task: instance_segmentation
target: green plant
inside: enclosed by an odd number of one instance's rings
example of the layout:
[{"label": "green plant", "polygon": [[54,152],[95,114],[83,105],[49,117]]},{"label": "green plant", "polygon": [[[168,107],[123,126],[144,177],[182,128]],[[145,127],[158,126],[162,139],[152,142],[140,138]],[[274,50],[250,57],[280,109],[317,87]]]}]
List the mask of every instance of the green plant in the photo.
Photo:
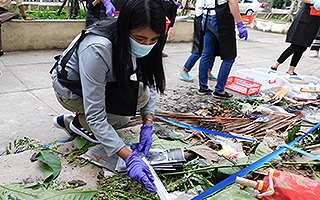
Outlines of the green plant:
[{"label": "green plant", "polygon": [[37,147],[41,146],[39,141],[35,140],[36,139],[31,139],[27,137],[24,137],[24,138],[16,140],[12,141],[14,142],[9,142],[9,144],[6,150],[6,155],[13,154],[14,154],[28,150],[37,148]]},{"label": "green plant", "polygon": [[[58,12],[52,9],[38,9],[30,10],[26,8],[25,7],[26,16],[30,18],[41,19],[86,19],[86,10],[82,9],[79,9],[78,15],[75,17],[70,16],[72,15],[67,16],[67,12],[66,9],[62,9],[62,10],[59,16],[57,13]],[[14,8],[10,10],[15,10],[19,11],[19,9],[18,8]],[[23,19],[21,15],[20,15],[18,19]]]},{"label": "green plant", "polygon": [[156,195],[151,194],[144,186],[133,180],[127,176],[121,175],[112,175],[114,176],[109,176],[104,178],[100,185],[100,189],[98,193],[94,196],[93,200],[129,200],[133,199],[152,200],[159,200],[158,196]]}]

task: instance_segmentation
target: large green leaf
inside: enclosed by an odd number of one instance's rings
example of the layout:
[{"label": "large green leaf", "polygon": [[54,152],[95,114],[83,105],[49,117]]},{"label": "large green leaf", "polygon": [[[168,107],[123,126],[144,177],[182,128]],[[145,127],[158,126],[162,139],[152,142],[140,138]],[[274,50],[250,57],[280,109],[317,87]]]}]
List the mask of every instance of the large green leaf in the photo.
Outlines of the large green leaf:
[{"label": "large green leaf", "polygon": [[55,155],[52,151],[48,150],[40,150],[35,158],[43,162],[44,178],[44,185],[47,187],[59,174],[61,170],[61,162],[58,156]]},{"label": "large green leaf", "polygon": [[[255,161],[273,152],[273,150],[268,147],[268,146],[263,143],[259,143],[259,144],[256,149],[254,155],[254,161]],[[280,156],[276,156],[273,160],[281,160],[281,157]]]},{"label": "large green leaf", "polygon": [[86,191],[72,189],[68,189],[64,191],[60,191],[49,189],[43,193],[38,195],[35,199],[44,200],[69,200],[73,199],[80,200],[89,200],[93,198],[96,194],[99,191],[95,190],[84,190]]},{"label": "large green leaf", "polygon": [[80,150],[81,149],[86,145],[88,141],[85,139],[79,136],[77,137],[76,137],[74,141],[74,145]]},{"label": "large green leaf", "polygon": [[22,200],[33,200],[37,199],[42,200],[68,200],[72,199],[83,200],[88,200],[92,199],[94,195],[99,191],[95,190],[84,190],[86,191],[72,189],[68,189],[64,191],[55,190],[51,189],[47,189],[43,186],[38,183],[26,184],[14,183],[10,183],[12,184],[4,185],[0,185],[0,199],[3,200],[21,199]]},{"label": "large green leaf", "polygon": [[3,200],[21,199],[26,200],[34,200],[37,195],[45,190],[45,188],[39,184],[28,184],[10,183],[12,184],[4,185],[0,185],[0,199]]},{"label": "large green leaf", "polygon": [[[153,137],[152,147],[150,148],[155,149],[167,149],[180,148],[189,147],[193,145],[191,144],[186,144],[184,143],[180,140],[174,140],[160,139],[157,135],[153,134],[152,139]],[[125,138],[126,140],[131,142],[134,143],[139,143],[139,136],[131,136],[133,137],[129,137]]]},{"label": "large green leaf", "polygon": [[[239,171],[245,167],[227,167],[225,168],[220,168],[219,167],[218,172],[221,173],[228,175],[231,175]],[[242,158],[238,158],[232,159],[236,164],[242,164],[251,163],[254,156],[251,153],[250,155]],[[218,165],[228,165],[232,166],[234,164],[229,161],[224,159],[220,161]]]},{"label": "large green leaf", "polygon": [[240,184],[232,184],[214,195],[206,199],[209,200],[246,200],[259,199],[254,195],[253,191],[255,190],[253,188],[245,187],[245,189],[241,189],[239,185]]},{"label": "large green leaf", "polygon": [[193,145],[191,144],[186,144],[179,140],[172,140],[160,139],[156,137],[158,136],[153,136],[152,149],[167,149],[180,148],[189,147]]}]

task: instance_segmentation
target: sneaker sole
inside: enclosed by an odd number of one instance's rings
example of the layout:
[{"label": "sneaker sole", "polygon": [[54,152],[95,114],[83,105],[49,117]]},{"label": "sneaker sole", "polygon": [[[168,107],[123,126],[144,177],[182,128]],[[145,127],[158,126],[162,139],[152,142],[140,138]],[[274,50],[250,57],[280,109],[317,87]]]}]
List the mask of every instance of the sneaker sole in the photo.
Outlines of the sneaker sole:
[{"label": "sneaker sole", "polygon": [[231,99],[233,97],[225,97],[217,96],[213,94],[212,95],[213,97],[219,99]]},{"label": "sneaker sole", "polygon": [[209,95],[213,93],[211,92],[205,93],[197,92],[199,95]]},{"label": "sneaker sole", "polygon": [[70,129],[77,134],[89,141],[95,143],[101,143],[98,141],[94,140],[86,135],[87,134],[83,134],[82,131],[78,130],[73,124],[72,122],[70,125]]},{"label": "sneaker sole", "polygon": [[57,121],[58,116],[57,116],[53,118],[53,125],[57,128],[64,130],[70,137],[74,137],[74,135],[71,135],[67,129],[59,125]]}]

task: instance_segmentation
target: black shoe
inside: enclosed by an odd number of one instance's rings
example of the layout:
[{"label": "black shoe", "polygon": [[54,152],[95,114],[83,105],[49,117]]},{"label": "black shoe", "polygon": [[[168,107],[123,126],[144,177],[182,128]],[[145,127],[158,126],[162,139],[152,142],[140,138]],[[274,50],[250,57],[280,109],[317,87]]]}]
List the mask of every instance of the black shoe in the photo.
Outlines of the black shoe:
[{"label": "black shoe", "polygon": [[212,94],[213,91],[210,89],[209,88],[205,89],[200,88],[198,92],[198,94],[203,95]]},{"label": "black shoe", "polygon": [[298,76],[298,74],[294,72],[293,72],[289,75]]},{"label": "black shoe", "polygon": [[84,128],[83,127],[78,120],[78,115],[77,115],[70,124],[70,129],[76,133],[77,134],[81,136],[91,142],[96,143],[100,143],[93,133],[88,131]]},{"label": "black shoe", "polygon": [[0,57],[4,55],[4,53],[2,49],[0,51]]},{"label": "black shoe", "polygon": [[297,73],[293,72],[290,74],[289,73],[290,78],[289,76],[289,80],[294,80],[298,82],[303,81],[303,78],[299,77]]},{"label": "black shoe", "polygon": [[164,53],[162,53],[162,57],[168,57],[168,54]]},{"label": "black shoe", "polygon": [[64,122],[64,115],[62,115],[60,116],[54,117],[53,120],[53,125],[57,128],[59,128],[63,130],[72,138],[76,137],[77,134],[68,130],[66,127],[65,123]]},{"label": "black shoe", "polygon": [[233,94],[231,94],[227,92],[224,93],[226,94],[222,94],[215,92],[214,91],[213,95],[215,98],[222,99],[229,99],[233,97]]},{"label": "black shoe", "polygon": [[272,73],[276,73],[277,72],[277,68],[274,68],[273,66],[269,69],[268,74]]}]

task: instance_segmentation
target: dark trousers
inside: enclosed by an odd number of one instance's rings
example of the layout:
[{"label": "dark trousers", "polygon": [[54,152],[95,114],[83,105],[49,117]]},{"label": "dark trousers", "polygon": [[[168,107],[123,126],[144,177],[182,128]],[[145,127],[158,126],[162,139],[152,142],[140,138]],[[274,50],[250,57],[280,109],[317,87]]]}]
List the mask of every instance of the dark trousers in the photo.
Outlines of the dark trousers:
[{"label": "dark trousers", "polygon": [[1,29],[2,23],[3,23],[12,19],[15,19],[19,17],[20,15],[19,11],[9,11],[0,7],[0,50],[2,50],[2,46],[1,33]]},{"label": "dark trousers", "polygon": [[277,61],[281,64],[282,63],[291,55],[293,54],[291,61],[290,66],[292,66],[296,67],[302,56],[302,55],[307,48],[307,47],[291,44],[280,56]]},{"label": "dark trousers", "polygon": [[177,7],[172,1],[166,0],[164,1],[164,5],[165,13],[168,18],[171,22],[171,23],[168,28],[167,33],[165,37],[165,39],[162,45],[162,49],[163,49],[167,40],[168,34],[170,28],[173,27],[175,21],[177,9]]}]

